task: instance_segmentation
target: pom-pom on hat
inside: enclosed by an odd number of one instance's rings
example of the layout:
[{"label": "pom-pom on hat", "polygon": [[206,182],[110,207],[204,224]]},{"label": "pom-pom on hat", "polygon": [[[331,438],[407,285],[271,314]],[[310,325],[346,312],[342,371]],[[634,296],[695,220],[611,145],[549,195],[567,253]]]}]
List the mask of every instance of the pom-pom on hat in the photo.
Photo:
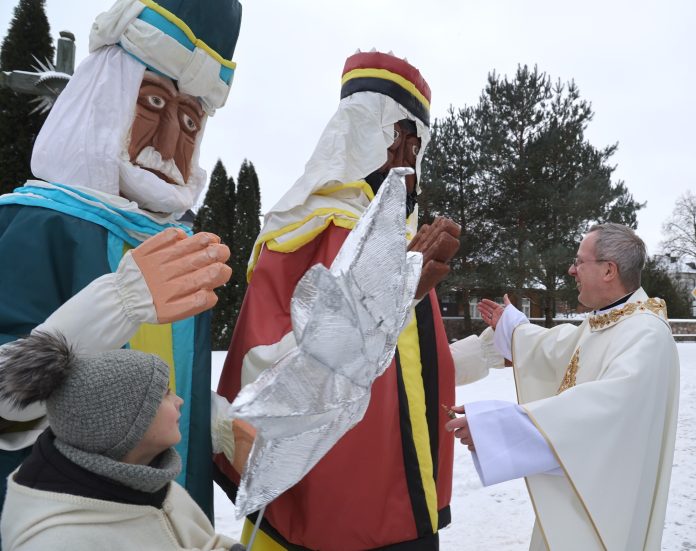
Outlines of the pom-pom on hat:
[{"label": "pom-pom on hat", "polygon": [[418,70],[405,60],[387,53],[373,51],[371,52],[359,52],[347,58],[342,75],[341,99],[357,92],[369,91],[384,94],[389,96],[429,127],[431,91],[429,86]]},{"label": "pom-pom on hat", "polygon": [[117,461],[121,459],[137,445],[154,419],[169,383],[169,367],[158,356],[137,351],[120,349],[97,354],[80,356],[74,354],[63,337],[39,332],[2,347],[0,366],[0,398],[8,399],[18,406],[25,406],[38,401],[45,401],[48,420],[57,440],[83,451],[108,457]]}]

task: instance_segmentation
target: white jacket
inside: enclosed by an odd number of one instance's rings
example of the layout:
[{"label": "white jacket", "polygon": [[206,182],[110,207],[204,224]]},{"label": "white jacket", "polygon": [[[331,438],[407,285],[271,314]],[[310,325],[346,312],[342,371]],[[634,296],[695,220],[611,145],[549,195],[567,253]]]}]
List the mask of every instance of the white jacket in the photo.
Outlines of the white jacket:
[{"label": "white jacket", "polygon": [[28,551],[49,549],[58,551],[189,550],[211,551],[228,550],[235,542],[229,538],[215,533],[212,525],[202,511],[179,484],[172,482],[161,509],[151,506],[125,504],[33,489],[16,483],[13,479],[15,472],[8,478],[8,490],[0,526],[4,551]]}]

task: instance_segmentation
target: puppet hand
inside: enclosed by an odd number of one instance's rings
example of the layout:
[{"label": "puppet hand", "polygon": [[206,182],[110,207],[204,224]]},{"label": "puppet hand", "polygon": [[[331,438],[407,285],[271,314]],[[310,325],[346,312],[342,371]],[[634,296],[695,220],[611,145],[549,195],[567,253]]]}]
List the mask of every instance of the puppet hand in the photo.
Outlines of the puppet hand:
[{"label": "puppet hand", "polygon": [[217,297],[213,290],[227,282],[232,274],[231,268],[225,264],[230,255],[229,247],[220,243],[219,237],[210,233],[202,232],[189,237],[180,229],[169,228],[147,240],[131,252],[144,278],[152,297],[159,323],[168,323],[186,318],[212,308],[217,303]]},{"label": "puppet hand", "polygon": [[211,425],[211,434],[214,454],[223,453],[224,455],[240,476],[242,475],[256,435],[256,431],[252,425],[240,419],[232,419],[221,417],[217,417]]},{"label": "puppet hand", "polygon": [[419,230],[409,245],[408,250],[423,253],[423,266],[420,280],[416,293],[416,298],[421,299],[436,285],[446,277],[450,270],[449,263],[459,248],[459,238],[461,231],[460,226],[451,220],[443,217],[437,217],[431,225],[423,225]]},{"label": "puppet hand", "polygon": [[256,435],[256,431],[252,425],[240,419],[236,419],[232,421],[232,428],[235,442],[233,459],[228,457],[237,473],[242,475]]}]

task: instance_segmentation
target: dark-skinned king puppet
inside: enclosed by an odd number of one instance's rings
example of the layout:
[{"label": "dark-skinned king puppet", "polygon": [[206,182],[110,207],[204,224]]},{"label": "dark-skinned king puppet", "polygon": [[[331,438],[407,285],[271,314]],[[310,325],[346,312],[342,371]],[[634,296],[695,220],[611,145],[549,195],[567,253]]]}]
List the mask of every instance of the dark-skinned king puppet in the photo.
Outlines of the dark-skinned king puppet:
[{"label": "dark-skinned king puppet", "polygon": [[[483,376],[489,367],[504,365],[500,357],[486,359],[485,350],[493,350],[492,335],[466,338],[450,350],[433,287],[449,272],[449,262],[458,249],[460,228],[450,220],[439,219],[417,231],[417,203],[421,162],[429,137],[430,88],[418,70],[405,60],[377,51],[355,53],[344,66],[339,107],[323,132],[302,176],[267,214],[248,266],[249,284],[217,391],[233,403],[228,413],[237,416],[234,447],[216,457],[216,479],[236,503],[239,515],[266,508],[252,550],[301,549],[344,551],[375,548],[437,550],[439,529],[449,524],[454,438],[443,428],[449,418],[440,404],[453,404],[455,383]],[[383,221],[369,227],[373,239],[382,234],[383,255],[358,251],[355,264],[347,260],[343,245],[360,248],[361,239],[353,234],[383,186],[393,177],[403,181],[398,216],[401,235]],[[399,241],[423,261],[413,287],[409,286],[408,256],[395,245]],[[250,514],[241,541],[248,543],[257,514]],[[325,325],[310,316],[323,310],[330,314]],[[408,288],[407,315],[402,318],[402,295]],[[369,216],[379,219],[391,210],[379,208]],[[338,280],[333,281],[315,265],[323,265]]]}]

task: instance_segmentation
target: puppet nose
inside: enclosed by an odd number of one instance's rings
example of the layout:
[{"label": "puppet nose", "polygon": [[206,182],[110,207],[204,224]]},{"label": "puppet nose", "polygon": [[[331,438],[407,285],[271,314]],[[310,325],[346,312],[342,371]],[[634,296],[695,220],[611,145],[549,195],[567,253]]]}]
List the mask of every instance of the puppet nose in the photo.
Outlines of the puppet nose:
[{"label": "puppet nose", "polygon": [[181,130],[178,121],[176,117],[166,117],[161,123],[157,133],[153,141],[153,145],[165,161],[173,158],[175,153],[177,144]]}]

